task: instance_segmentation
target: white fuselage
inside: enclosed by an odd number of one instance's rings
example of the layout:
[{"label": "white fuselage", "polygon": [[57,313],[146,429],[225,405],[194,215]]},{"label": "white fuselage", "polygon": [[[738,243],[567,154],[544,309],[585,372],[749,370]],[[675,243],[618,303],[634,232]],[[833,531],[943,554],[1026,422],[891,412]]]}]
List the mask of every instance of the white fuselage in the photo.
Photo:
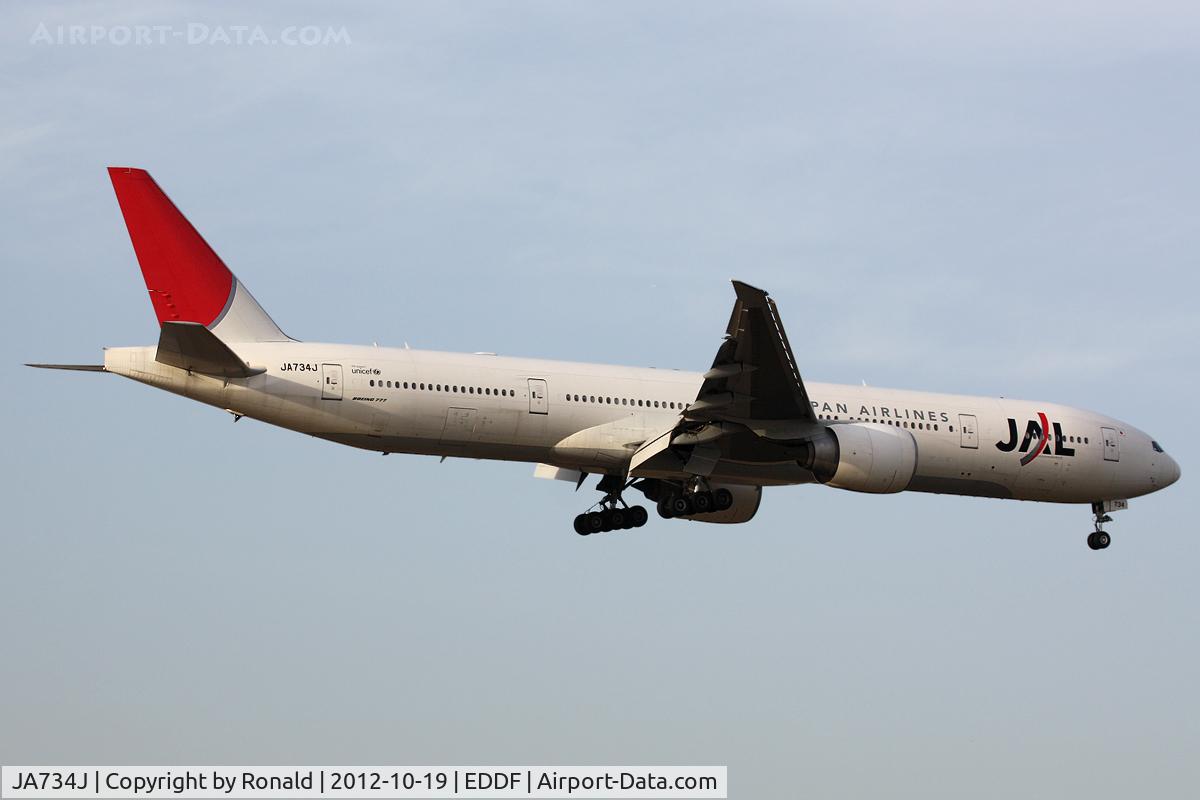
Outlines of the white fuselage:
[{"label": "white fuselage", "polygon": [[[703,376],[693,372],[349,345],[275,342],[238,344],[239,356],[267,372],[244,379],[227,380],[188,372],[155,362],[155,347],[110,348],[105,351],[105,370],[239,414],[336,442],[369,450],[544,463],[590,473],[623,474],[637,445],[671,427],[697,395]],[[808,382],[806,387],[821,423],[871,422],[905,428],[915,439],[920,457],[909,490],[1058,502],[1083,503],[1143,495],[1168,485],[1179,476],[1177,464],[1153,446],[1149,436],[1124,422],[1089,411],[1049,403]],[[812,474],[790,460],[777,463],[725,464],[714,479],[737,484],[776,485],[812,482]],[[1020,460],[1039,448],[1040,414],[1046,418],[1048,439],[1042,451],[1022,466]]]}]

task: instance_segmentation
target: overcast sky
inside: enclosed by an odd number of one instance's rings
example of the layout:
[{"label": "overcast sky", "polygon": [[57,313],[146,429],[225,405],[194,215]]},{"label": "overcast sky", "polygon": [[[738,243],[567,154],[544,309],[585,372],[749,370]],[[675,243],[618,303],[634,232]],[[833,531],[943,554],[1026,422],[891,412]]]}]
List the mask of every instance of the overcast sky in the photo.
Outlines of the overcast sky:
[{"label": "overcast sky", "polygon": [[[673,3],[274,5],[134,3],[0,6],[0,207],[5,433],[0,556],[0,763],[729,764],[731,797],[1191,797],[1200,783],[1200,612],[1194,508],[1200,226],[1200,13],[1189,3],[842,3],[823,6]],[[805,379],[1045,399],[1097,409],[1152,432],[1183,467],[1183,481],[1116,514],[1109,551],[1087,550],[1088,508],[918,495],[867,497],[814,486],[769,490],[753,523],[732,527],[655,520],[639,531],[580,539],[569,525],[598,495],[531,476],[533,466],[363,453],[278,430],[111,376],[28,371],[21,361],[98,362],[102,346],[154,343],[155,321],[104,167],[146,167],[279,323],[295,338],[705,369],[722,338],[737,278],[767,288],[778,302]],[[220,43],[212,31],[241,24],[277,39],[289,25],[345,30],[349,40],[311,46]],[[186,35],[142,46],[114,44],[113,30],[165,25]],[[60,46],[37,32],[100,25],[101,42]],[[189,22],[210,32],[189,44]]]}]

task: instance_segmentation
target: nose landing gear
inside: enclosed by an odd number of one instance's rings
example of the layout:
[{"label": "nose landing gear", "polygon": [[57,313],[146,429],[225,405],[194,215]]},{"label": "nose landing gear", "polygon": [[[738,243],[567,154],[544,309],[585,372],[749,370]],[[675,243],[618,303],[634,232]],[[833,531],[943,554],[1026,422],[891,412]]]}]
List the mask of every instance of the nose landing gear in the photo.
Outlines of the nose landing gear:
[{"label": "nose landing gear", "polygon": [[1111,544],[1111,537],[1103,528],[1103,524],[1112,522],[1112,518],[1106,513],[1103,503],[1092,503],[1095,530],[1087,538],[1087,545],[1093,550],[1100,550],[1105,549]]}]

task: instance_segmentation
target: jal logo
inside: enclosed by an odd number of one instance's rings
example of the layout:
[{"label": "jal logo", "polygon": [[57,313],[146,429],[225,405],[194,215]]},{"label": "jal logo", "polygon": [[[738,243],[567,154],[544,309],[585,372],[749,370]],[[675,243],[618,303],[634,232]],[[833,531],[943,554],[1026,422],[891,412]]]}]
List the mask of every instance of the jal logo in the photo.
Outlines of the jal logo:
[{"label": "jal logo", "polygon": [[[1013,418],[1008,418],[1009,437],[1007,441],[996,442],[996,448],[1003,452],[1017,451],[1024,454],[1019,462],[1021,466],[1027,465],[1044,452],[1048,455],[1070,457],[1075,455],[1075,450],[1067,446],[1060,424],[1056,422],[1051,425],[1045,413],[1038,411],[1038,419],[1027,421],[1023,438],[1019,438],[1017,421]],[[1049,442],[1051,429],[1053,430],[1053,443]]]}]

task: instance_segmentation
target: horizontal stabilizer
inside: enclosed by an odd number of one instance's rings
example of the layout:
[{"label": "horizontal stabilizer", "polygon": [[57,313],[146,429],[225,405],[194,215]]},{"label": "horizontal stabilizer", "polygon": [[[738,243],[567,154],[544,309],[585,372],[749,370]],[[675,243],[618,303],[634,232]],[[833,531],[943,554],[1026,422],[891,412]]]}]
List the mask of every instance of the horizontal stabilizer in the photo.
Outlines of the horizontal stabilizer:
[{"label": "horizontal stabilizer", "polygon": [[104,372],[107,371],[103,365],[86,365],[64,364],[26,363],[25,366],[36,368],[49,369],[79,371]]},{"label": "horizontal stabilizer", "polygon": [[230,378],[245,378],[265,372],[265,368],[251,367],[237,356],[232,350],[204,325],[196,322],[184,322],[166,321],[162,325],[158,347],[155,360],[160,363],[211,376]]}]

